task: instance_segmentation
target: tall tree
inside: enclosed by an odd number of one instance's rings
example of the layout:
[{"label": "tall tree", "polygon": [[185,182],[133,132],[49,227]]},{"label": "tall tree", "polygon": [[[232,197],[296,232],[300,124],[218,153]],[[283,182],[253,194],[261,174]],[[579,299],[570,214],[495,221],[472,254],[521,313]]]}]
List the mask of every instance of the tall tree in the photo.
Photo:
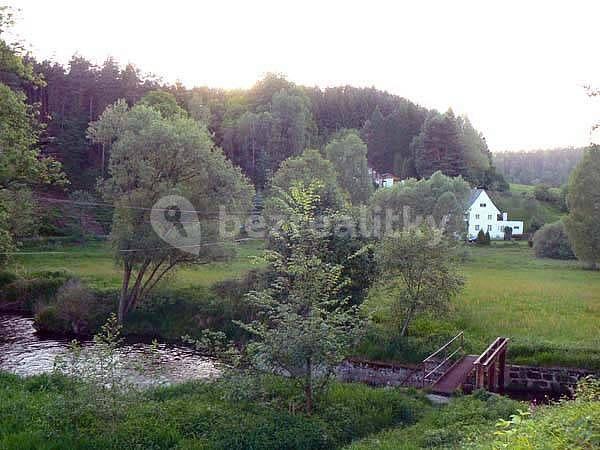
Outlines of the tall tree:
[{"label": "tall tree", "polygon": [[[192,119],[180,114],[164,114],[163,102],[156,109],[143,105],[137,105],[127,112],[112,147],[109,165],[110,178],[105,181],[102,187],[104,198],[115,206],[111,240],[115,248],[116,258],[122,267],[123,275],[118,317],[121,321],[167,274],[180,265],[210,261],[224,253],[219,243],[218,224],[215,219],[217,206],[223,206],[238,213],[249,209],[253,190],[238,169],[234,168],[219,149],[215,148],[205,128]],[[151,211],[155,204],[165,196],[174,194],[184,196],[198,212],[202,241],[193,242],[199,252],[193,253],[187,249],[169,245],[154,230],[151,223]],[[94,125],[96,129],[103,129],[103,119],[109,119],[108,113]]]},{"label": "tall tree", "polygon": [[[6,262],[8,253],[16,248],[15,236],[22,236],[33,212],[33,203],[29,194],[30,189],[35,186],[53,183],[62,184],[66,183],[59,164],[52,158],[41,155],[37,145],[40,132],[40,126],[35,117],[36,110],[27,105],[25,95],[0,81],[0,265]],[[0,6],[0,73],[3,79],[14,78],[22,81],[35,83],[40,86],[44,83],[33,76],[32,68],[25,63],[16,49],[7,44],[2,35],[6,28],[12,24],[11,16],[7,8]],[[20,217],[19,223],[14,219]]]},{"label": "tall tree", "polygon": [[567,200],[569,214],[565,220],[565,226],[575,255],[588,267],[594,269],[600,261],[600,146],[594,145],[586,151],[581,161],[571,175],[568,188]]},{"label": "tall tree", "polygon": [[324,386],[337,366],[348,354],[359,335],[361,321],[356,307],[350,305],[349,298],[342,295],[342,289],[348,281],[344,278],[342,265],[329,263],[321,257],[326,244],[314,226],[319,199],[317,194],[311,187],[291,190],[289,205],[294,212],[285,226],[284,233],[274,237],[281,240],[281,252],[268,252],[267,256],[271,269],[277,276],[276,281],[266,289],[249,294],[249,299],[257,311],[256,320],[241,326],[255,337],[248,347],[248,352],[255,366],[279,374],[286,374],[301,384],[304,392],[306,413],[311,414],[314,406],[315,386]]},{"label": "tall tree", "polygon": [[305,96],[297,93],[281,90],[273,95],[271,105],[271,112],[273,119],[273,127],[271,135],[271,142],[270,159],[275,170],[282,161],[292,156],[298,156],[306,147],[310,145],[310,132],[312,125],[312,119],[310,109],[310,100]]},{"label": "tall tree", "polygon": [[454,113],[450,110],[442,115],[436,112],[431,113],[424,123],[422,131],[413,141],[411,145],[415,158],[415,166],[420,177],[428,177],[438,170],[449,176],[465,175],[467,171],[467,165],[464,148],[462,144],[460,131]]},{"label": "tall tree", "polygon": [[[327,211],[339,211],[346,205],[346,193],[339,187],[336,171],[332,163],[328,160],[322,157],[318,150],[311,149],[307,149],[299,156],[287,159],[273,176],[272,183],[274,190],[278,189],[285,192],[290,192],[292,187],[300,185],[306,187],[313,184],[319,197],[316,207],[319,213],[323,214]],[[266,208],[269,212],[273,203],[270,198],[267,202]]]},{"label": "tall tree", "polygon": [[373,182],[368,170],[367,155],[367,147],[355,130],[349,130],[340,134],[332,139],[326,147],[325,152],[327,159],[332,162],[335,167],[340,186],[348,193],[353,204],[365,204],[374,190]]}]

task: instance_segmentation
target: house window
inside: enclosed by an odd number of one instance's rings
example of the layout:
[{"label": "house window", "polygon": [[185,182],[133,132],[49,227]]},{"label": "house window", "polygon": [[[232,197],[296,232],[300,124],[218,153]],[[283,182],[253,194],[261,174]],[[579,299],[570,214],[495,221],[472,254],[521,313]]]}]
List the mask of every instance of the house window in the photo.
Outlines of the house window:
[{"label": "house window", "polygon": [[475,225],[475,229],[476,231],[480,229],[480,226],[479,225]]},{"label": "house window", "polygon": [[477,213],[475,216],[475,219],[479,219],[480,217],[479,213],[478,215]]},{"label": "house window", "polygon": [[488,215],[488,220],[492,220],[493,215],[489,214],[491,215]]},{"label": "house window", "polygon": [[480,203],[480,207],[486,208],[484,207],[486,207],[486,203]]},{"label": "house window", "polygon": [[488,231],[492,231],[492,225],[488,225],[487,229]]}]

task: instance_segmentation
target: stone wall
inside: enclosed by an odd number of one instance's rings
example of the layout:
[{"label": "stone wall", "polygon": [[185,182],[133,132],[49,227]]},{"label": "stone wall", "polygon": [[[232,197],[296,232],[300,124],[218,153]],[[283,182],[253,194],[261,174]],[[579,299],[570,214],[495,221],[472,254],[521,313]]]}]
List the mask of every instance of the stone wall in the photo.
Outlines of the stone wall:
[{"label": "stone wall", "polygon": [[509,392],[545,392],[557,394],[570,394],[580,379],[585,376],[594,374],[594,372],[582,369],[558,367],[540,367],[513,365],[506,365],[505,378],[505,389]]},{"label": "stone wall", "polygon": [[346,360],[336,368],[336,373],[338,380],[346,382],[360,382],[375,386],[410,386],[421,387],[422,372],[416,366],[391,364],[370,361],[350,360]]}]

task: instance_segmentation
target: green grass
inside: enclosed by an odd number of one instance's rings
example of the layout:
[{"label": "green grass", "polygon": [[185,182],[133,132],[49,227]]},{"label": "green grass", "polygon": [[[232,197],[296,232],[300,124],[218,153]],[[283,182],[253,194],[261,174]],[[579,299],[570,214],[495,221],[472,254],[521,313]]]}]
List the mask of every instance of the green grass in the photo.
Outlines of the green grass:
[{"label": "green grass", "polygon": [[[566,214],[556,203],[539,201],[532,197],[535,186],[518,184],[510,184],[510,192],[495,192],[491,193],[491,197],[498,208],[502,211],[508,211],[510,220],[523,220],[525,223],[525,230],[527,230],[534,220],[537,224],[550,223],[560,220]],[[551,188],[555,195],[560,196],[560,191],[556,188]]]},{"label": "green grass", "polygon": [[375,433],[346,447],[345,450],[409,450],[425,448],[461,448],[462,441],[470,440],[493,427],[495,422],[499,419],[505,419],[516,412],[519,407],[524,408],[518,402],[497,396],[491,396],[485,393],[476,393],[475,395],[456,398],[448,405],[430,409],[420,421],[412,425],[386,430],[379,433]]},{"label": "green grass", "polygon": [[[121,272],[114,262],[113,252],[109,244],[105,242],[93,242],[83,246],[69,245],[51,250],[28,249],[23,251],[41,252],[37,254],[28,254],[15,257],[11,269],[20,272],[30,272],[65,270],[74,274],[94,288],[119,288],[121,281]],[[238,244],[238,251],[233,260],[194,267],[185,267],[178,270],[174,278],[170,278],[167,282],[180,288],[199,286],[207,287],[217,282],[230,278],[236,278],[241,276],[250,269],[257,267],[254,257],[259,255],[265,244],[261,241],[249,241]]]},{"label": "green grass", "polygon": [[25,379],[0,372],[0,448],[5,449],[173,449],[224,449],[301,450],[337,448],[353,440],[385,428],[415,423],[430,406],[420,394],[398,389],[374,389],[364,385],[333,383],[320,399],[312,416],[293,410],[290,405],[298,405],[298,391],[287,380],[271,377],[261,381],[259,389],[249,389],[240,396],[240,390],[224,382],[204,383],[188,383],[141,392],[129,399],[117,398],[116,408],[96,410],[93,399],[62,377],[40,376]]},{"label": "green grass", "polygon": [[[512,244],[497,243],[488,248],[469,246],[471,255],[462,270],[466,279],[465,290],[454,300],[452,313],[444,318],[436,317],[430,320],[416,321],[412,332],[425,334],[437,329],[447,330],[447,335],[460,330],[464,330],[471,351],[480,352],[497,336],[510,337],[509,358],[516,363],[533,364],[579,366],[600,369],[600,272],[584,271],[576,261],[564,261],[535,258],[531,249],[524,242]],[[389,305],[394,293],[375,288],[367,300],[366,307],[372,311],[377,311],[376,316],[384,325],[390,316]]]}]

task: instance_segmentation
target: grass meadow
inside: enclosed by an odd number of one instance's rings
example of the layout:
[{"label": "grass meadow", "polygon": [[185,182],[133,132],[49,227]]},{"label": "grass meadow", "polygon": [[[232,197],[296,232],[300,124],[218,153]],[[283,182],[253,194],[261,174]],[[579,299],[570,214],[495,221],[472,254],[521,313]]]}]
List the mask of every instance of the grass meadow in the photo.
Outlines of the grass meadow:
[{"label": "grass meadow", "polygon": [[[113,250],[107,242],[92,242],[84,245],[67,245],[49,250],[32,249],[30,254],[25,254],[14,259],[12,270],[18,273],[30,273],[51,270],[65,270],[74,274],[90,285],[96,288],[119,288],[121,284],[121,270],[115,263]],[[260,265],[256,257],[259,256],[264,245],[262,241],[248,241],[238,244],[237,254],[231,261],[214,263],[195,267],[184,267],[178,270],[175,275],[166,282],[175,285],[179,288],[185,288],[199,286],[208,287],[215,283],[226,279],[239,277],[249,270]]]},{"label": "grass meadow", "polygon": [[[600,272],[582,270],[577,261],[564,261],[536,258],[525,242],[497,242],[489,247],[468,246],[462,269],[466,282],[464,291],[455,299],[451,313],[414,323],[413,332],[434,335],[442,328],[447,335],[464,329],[469,352],[481,352],[497,335],[511,338],[509,358],[515,363],[576,366],[600,369]],[[120,284],[120,272],[114,262],[108,243],[91,243],[84,246],[67,246],[56,250],[64,252],[18,256],[13,264],[16,271],[23,272],[66,269],[95,287],[117,288]],[[262,242],[240,243],[238,255],[230,262],[183,268],[164,283],[166,288],[208,287],[214,283],[230,278],[238,278],[258,264],[255,258],[263,247]],[[374,286],[365,304],[366,310],[373,313],[376,320],[390,335],[395,332],[390,304],[395,292]],[[432,346],[438,345],[443,337],[429,339]],[[387,357],[404,358],[393,353]]]},{"label": "grass meadow", "polygon": [[[414,323],[417,332],[426,333],[439,328],[453,333],[464,329],[469,352],[480,352],[497,336],[510,337],[509,357],[513,362],[527,364],[579,366],[600,369],[600,272],[582,270],[577,261],[564,261],[535,258],[533,251],[525,242],[511,243],[498,242],[489,247],[469,246],[462,271],[466,281],[464,290],[454,301],[450,313],[441,317],[434,316],[425,321]],[[393,291],[374,287],[365,305],[383,327],[391,327]]]}]

